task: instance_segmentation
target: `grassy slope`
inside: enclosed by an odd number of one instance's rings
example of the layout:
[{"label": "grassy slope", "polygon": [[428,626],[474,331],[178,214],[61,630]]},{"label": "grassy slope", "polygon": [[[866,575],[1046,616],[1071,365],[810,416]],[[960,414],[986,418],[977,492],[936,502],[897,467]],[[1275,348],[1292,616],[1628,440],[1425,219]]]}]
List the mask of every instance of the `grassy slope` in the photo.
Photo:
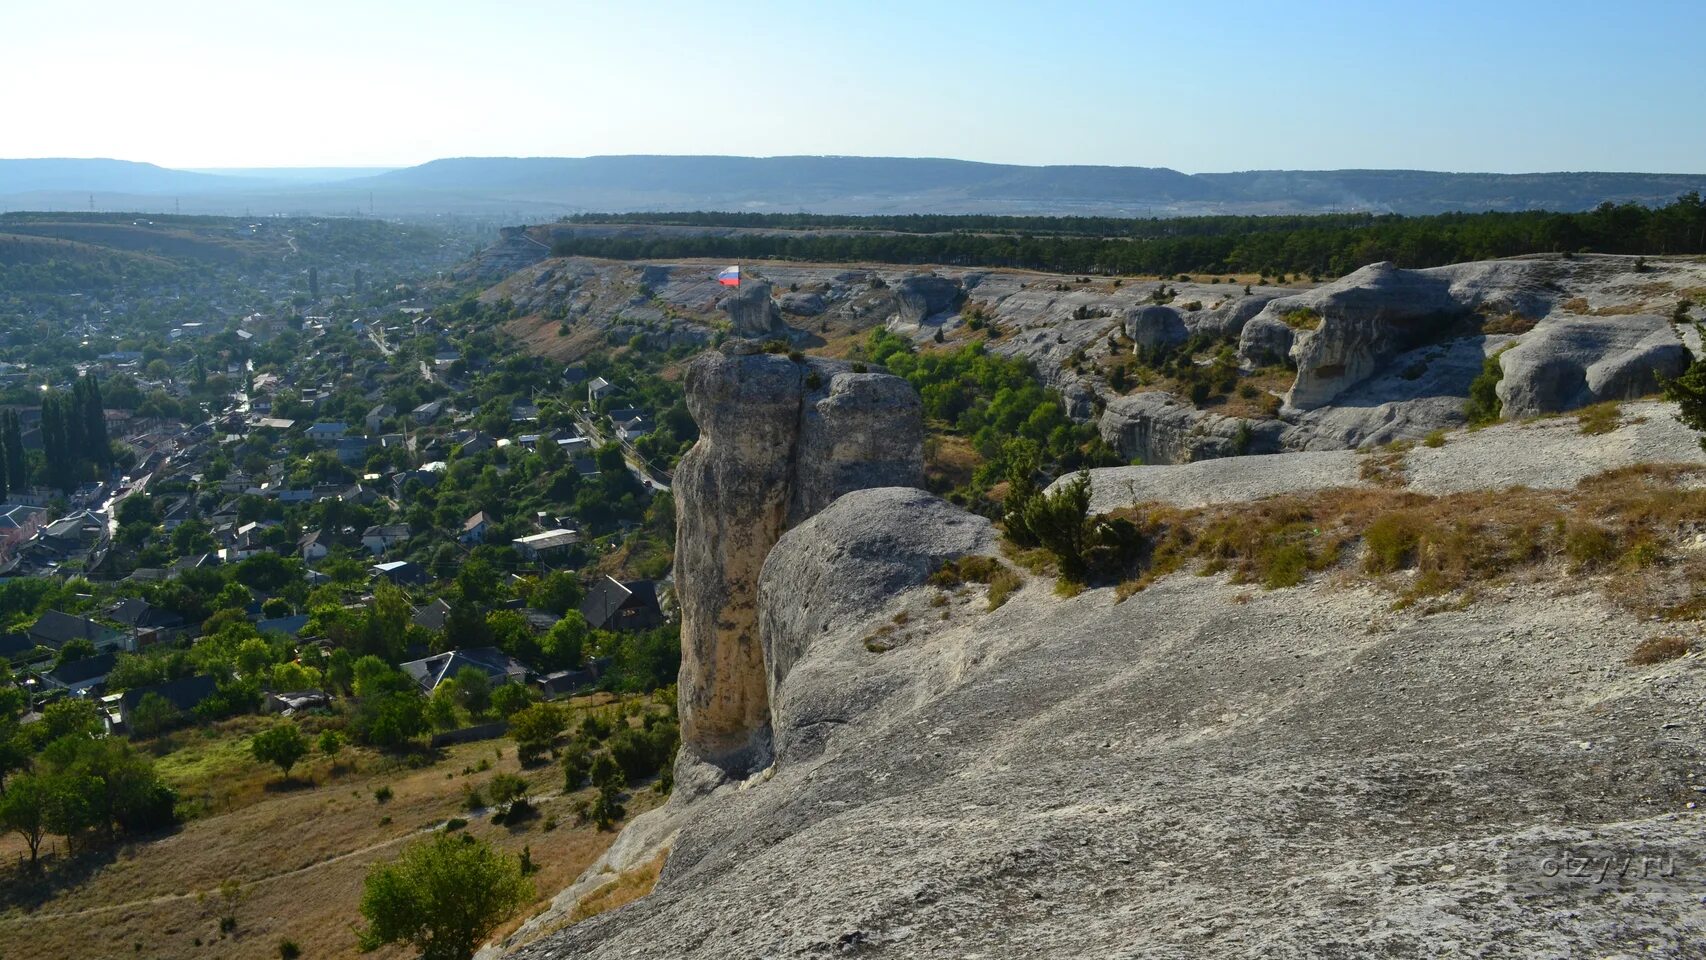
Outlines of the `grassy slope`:
[{"label": "grassy slope", "polygon": [[[414,771],[371,752],[347,747],[337,763],[314,754],[283,783],[276,768],[259,766],[248,756],[247,738],[268,721],[250,716],[210,730],[182,732],[160,759],[160,771],[191,803],[203,803],[212,811],[172,834],[95,855],[74,868],[64,866],[59,838],[52,839],[51,883],[42,888],[16,870],[24,848],[14,833],[0,840],[0,953],[7,960],[76,957],[277,958],[280,939],[291,938],[312,958],[354,957],[362,880],[371,864],[395,857],[408,841],[451,817],[468,817],[468,831],[513,854],[527,846],[541,870],[534,878],[542,899],[523,914],[539,909],[603,852],[616,835],[573,825],[572,797],[552,796],[562,790],[561,768],[553,764],[520,771],[511,741],[499,740],[448,747],[434,764]],[[464,788],[483,785],[499,771],[520,772],[533,784],[541,816],[511,828],[463,811]],[[642,812],[663,799],[642,785],[627,803],[631,815]],[[230,880],[242,885],[235,907],[228,905],[219,888]],[[229,913],[237,919],[236,931],[222,938],[218,920]],[[395,796],[381,806],[372,791],[389,784]],[[409,951],[392,949],[367,956],[405,957]],[[549,832],[542,827],[551,815],[561,824]]]}]

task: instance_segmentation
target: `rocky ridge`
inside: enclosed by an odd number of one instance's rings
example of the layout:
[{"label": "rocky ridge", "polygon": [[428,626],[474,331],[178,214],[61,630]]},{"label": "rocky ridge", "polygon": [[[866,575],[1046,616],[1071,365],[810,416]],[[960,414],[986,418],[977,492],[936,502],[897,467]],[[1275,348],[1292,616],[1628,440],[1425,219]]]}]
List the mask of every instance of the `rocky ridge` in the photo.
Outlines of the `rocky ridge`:
[{"label": "rocky ridge", "polygon": [[[869,953],[913,957],[1427,957],[1463,954],[1696,956],[1706,917],[1706,822],[1696,807],[1706,799],[1706,662],[1697,654],[1646,667],[1629,662],[1637,643],[1691,627],[1635,617],[1581,577],[1487,584],[1469,609],[1396,608],[1385,590],[1326,574],[1271,592],[1180,572],[1119,603],[1107,587],[1061,598],[1035,577],[994,610],[979,585],[938,589],[925,580],[947,558],[999,553],[988,522],[912,488],[859,489],[822,505],[778,536],[757,572],[753,620],[767,670],[772,763],[749,777],[704,778],[684,756],[682,777],[699,785],[637,820],[555,913],[666,848],[669,862],[649,897],[535,940],[555,923],[543,918],[514,942],[522,958],[792,956]],[[1571,418],[1499,426],[1410,451],[1403,471],[1417,492],[1564,486],[1608,468],[1674,460],[1706,465],[1699,443],[1658,404],[1633,404],[1612,432],[1585,436]],[[1096,472],[1097,508],[1144,500],[1235,503],[1283,491],[1357,486],[1357,453],[1329,450]],[[1581,856],[1665,858],[1670,867],[1574,878],[1557,865]]]},{"label": "rocky ridge", "polygon": [[[1127,281],[998,270],[825,266],[785,263],[748,264],[749,282],[734,293],[714,282],[717,264],[698,261],[628,265],[572,258],[534,263],[487,292],[488,301],[508,300],[522,313],[591,329],[598,339],[626,342],[636,336],[663,348],[707,344],[724,328],[738,335],[788,339],[804,350],[823,343],[822,336],[883,326],[922,343],[965,339],[974,321],[992,334],[988,350],[1031,360],[1074,418],[1097,421],[1103,437],[1123,456],[1147,463],[1175,463],[1248,451],[1342,449],[1409,439],[1464,425],[1463,402],[1485,359],[1496,356],[1503,376],[1497,390],[1510,416],[1528,416],[1646,395],[1686,363],[1687,326],[1670,323],[1677,300],[1706,296],[1706,262],[1654,258],[1638,271],[1633,257],[1543,256],[1414,270],[1376,263],[1325,285],[1251,287],[1197,280]],[[1115,389],[1103,369],[1112,356],[1217,342],[1232,345],[1245,372],[1286,365],[1294,369],[1276,416],[1236,416],[1143,386]],[[584,349],[589,340],[545,336],[541,349]]]}]

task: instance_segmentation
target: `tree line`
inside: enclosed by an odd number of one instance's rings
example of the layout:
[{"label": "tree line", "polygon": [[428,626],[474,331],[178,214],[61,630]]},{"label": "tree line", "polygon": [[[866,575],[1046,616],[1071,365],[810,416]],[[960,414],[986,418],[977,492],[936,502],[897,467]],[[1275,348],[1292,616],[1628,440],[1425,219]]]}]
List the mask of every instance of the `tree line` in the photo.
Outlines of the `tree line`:
[{"label": "tree line", "polygon": [[[1369,263],[1387,260],[1412,268],[1545,252],[1585,252],[1668,255],[1706,253],[1706,202],[1692,191],[1661,207],[1608,203],[1586,212],[1461,213],[1424,216],[1337,214],[1319,216],[1182,218],[1176,221],[1085,218],[920,217],[918,228],[951,228],[951,232],[882,232],[914,218],[815,217],[801,214],[649,214],[607,218],[644,223],[682,222],[698,226],[757,226],[779,231],[804,225],[841,228],[845,233],[745,233],[736,235],[564,236],[552,244],[554,256],[587,256],[625,260],[690,257],[1005,267],[1087,274],[1156,275],[1239,273],[1341,275]],[[867,219],[883,225],[858,228]]]},{"label": "tree line", "polygon": [[[105,408],[98,381],[93,375],[77,378],[70,392],[51,390],[42,395],[40,428],[42,451],[42,469],[39,477],[47,486],[69,493],[85,478],[104,475],[113,465],[113,456],[105,419]],[[21,424],[16,410],[8,410],[0,427],[0,458],[6,465],[4,482],[0,484],[0,496],[9,488],[22,489],[28,485],[30,472],[23,446]]]}]

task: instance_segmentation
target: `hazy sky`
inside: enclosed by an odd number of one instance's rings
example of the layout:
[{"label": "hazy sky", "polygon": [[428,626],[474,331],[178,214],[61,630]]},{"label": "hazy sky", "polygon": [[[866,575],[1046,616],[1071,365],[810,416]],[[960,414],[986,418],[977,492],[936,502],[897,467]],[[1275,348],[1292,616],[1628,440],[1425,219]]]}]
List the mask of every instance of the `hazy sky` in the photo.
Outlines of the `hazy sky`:
[{"label": "hazy sky", "polygon": [[1706,0],[1556,0],[1092,3],[940,2],[610,2],[435,0],[149,0],[0,0],[0,157],[106,156],[179,166],[404,165],[444,156],[675,153],[941,156],[1005,162],[1169,166],[1189,172],[1271,168],[1392,167],[1481,171],[1612,170],[1706,173]]}]

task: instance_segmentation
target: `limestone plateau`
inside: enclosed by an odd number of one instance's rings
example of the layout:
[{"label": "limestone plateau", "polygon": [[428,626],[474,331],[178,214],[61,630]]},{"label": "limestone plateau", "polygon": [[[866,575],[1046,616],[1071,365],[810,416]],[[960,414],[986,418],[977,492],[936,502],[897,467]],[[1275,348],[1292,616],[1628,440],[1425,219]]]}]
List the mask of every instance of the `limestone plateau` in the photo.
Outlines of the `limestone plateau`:
[{"label": "limestone plateau", "polygon": [[[1639,609],[1619,594],[1659,582],[1556,565],[1459,592],[1460,603],[1396,603],[1392,584],[1361,575],[1360,546],[1297,585],[1278,590],[1184,569],[1128,594],[1106,585],[1068,596],[1006,559],[1020,586],[999,604],[982,584],[930,582],[947,562],[1005,555],[992,523],[923,491],[920,402],[902,379],[733,338],[691,362],[685,385],[702,437],[677,474],[684,745],[670,802],[633,822],[599,863],[499,948],[520,957],[1521,957],[1706,955],[1705,679],[1700,655],[1636,664],[1632,650],[1698,629]],[[1155,303],[1156,283],[1090,284],[1014,272],[762,265],[772,289],[721,308],[699,264],[533,263],[500,291],[651,336],[711,338],[717,320],[797,338],[830,315],[927,340],[967,323],[969,303],[1005,332],[990,348],[1028,357],[1121,452],[1150,464],[1092,471],[1092,510],[1265,509],[1269,496],[1390,497],[1400,504],[1515,502],[1625,484],[1699,486],[1706,454],[1670,404],[1642,399],[1686,366],[1699,341],[1667,316],[1679,290],[1706,289],[1706,263],[1584,257],[1519,259],[1411,272],[1380,263],[1311,290],[1178,282],[1170,303]],[[1267,418],[1220,417],[1164,392],[1121,393],[1081,363],[1085,354],[1177,344],[1203,334],[1233,342],[1243,364],[1294,367]],[[577,902],[663,852],[669,858],[652,893],[628,906],[570,926]],[[1505,423],[1466,432],[1463,399],[1494,357]],[[1706,551],[1706,517],[1667,532],[1673,575]],[[1669,866],[1595,879],[1566,865],[1633,857]],[[1610,400],[1627,401],[1601,430],[1555,414]],[[1373,469],[1365,445],[1445,434]],[[648,298],[615,311],[609,304],[642,272]]]}]

